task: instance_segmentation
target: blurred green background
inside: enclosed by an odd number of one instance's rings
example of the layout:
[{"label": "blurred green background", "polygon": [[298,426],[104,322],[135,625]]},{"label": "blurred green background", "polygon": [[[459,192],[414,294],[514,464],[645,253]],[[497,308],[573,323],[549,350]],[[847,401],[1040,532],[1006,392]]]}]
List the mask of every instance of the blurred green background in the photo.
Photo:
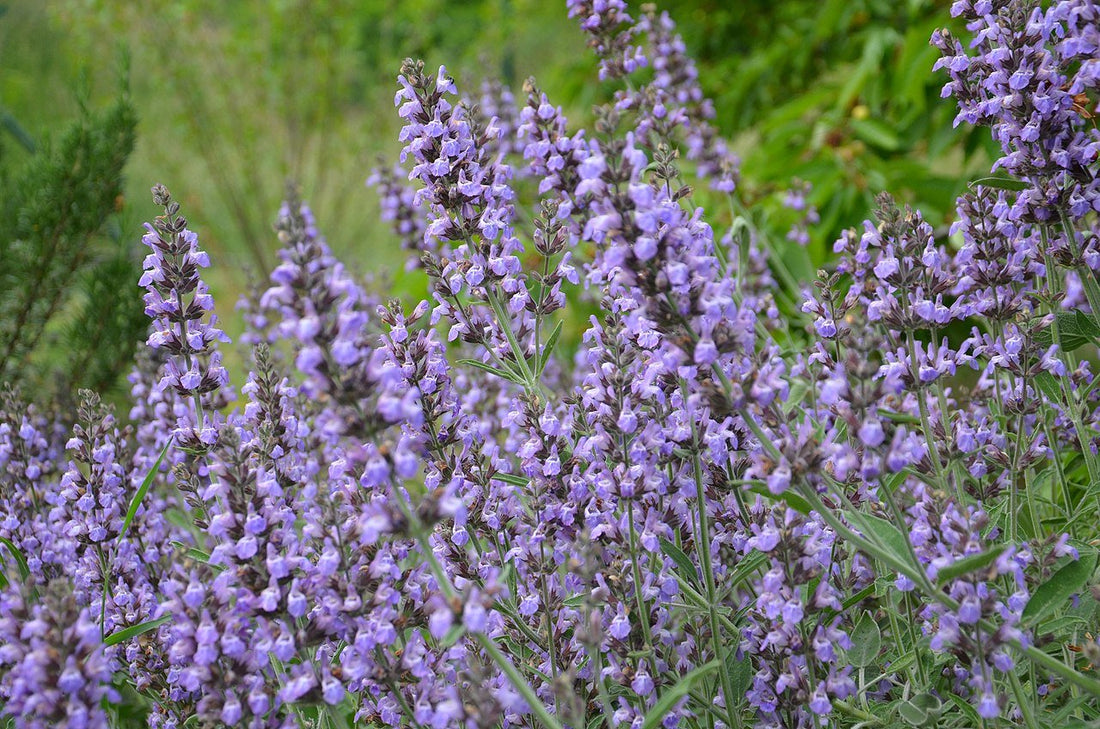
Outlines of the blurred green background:
[{"label": "blurred green background", "polygon": [[[7,0],[0,5],[0,115],[11,122],[0,133],[0,175],[27,165],[32,156],[20,133],[42,150],[86,108],[105,108],[127,87],[138,121],[135,149],[125,169],[124,196],[110,224],[138,244],[141,222],[156,215],[147,190],[156,181],[171,189],[215,263],[209,277],[225,327],[235,339],[242,325],[233,307],[251,276],[265,276],[275,260],[274,219],[287,178],[298,180],[335,252],[354,270],[392,273],[385,285],[395,294],[415,294],[424,282],[401,272],[403,256],[364,180],[379,158],[396,159],[399,123],[392,104],[397,70],[404,56],[423,57],[430,67],[444,62],[472,97],[486,76],[503,80],[522,102],[521,83],[529,75],[566,111],[575,127],[589,126],[592,107],[613,91],[595,79],[595,62],[576,23],[558,0],[267,0],[147,2]],[[943,79],[931,71],[937,54],[927,43],[934,28],[950,24],[947,0],[677,0],[657,4],[670,13],[699,67],[701,83],[717,109],[716,125],[742,155],[742,182],[737,194],[759,228],[774,240],[797,278],[806,279],[824,262],[838,233],[868,216],[874,194],[882,189],[922,208],[929,220],[942,229],[965,182],[989,168],[988,134],[953,128],[954,103],[938,98]],[[784,237],[799,214],[782,208],[782,199],[795,178],[809,182],[820,218],[805,249]],[[725,202],[699,195],[725,216]]]}]

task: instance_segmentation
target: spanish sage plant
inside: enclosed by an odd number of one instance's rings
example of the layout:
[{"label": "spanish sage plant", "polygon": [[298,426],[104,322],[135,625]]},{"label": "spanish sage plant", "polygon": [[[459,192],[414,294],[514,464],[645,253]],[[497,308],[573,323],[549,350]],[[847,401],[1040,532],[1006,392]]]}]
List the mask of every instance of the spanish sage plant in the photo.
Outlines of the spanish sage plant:
[{"label": "spanish sage plant", "polygon": [[[723,211],[738,193],[737,161],[709,121],[713,113],[670,17],[646,5],[636,18],[620,0],[568,1],[613,92],[590,131],[576,129],[532,78],[518,110],[510,91],[491,81],[472,104],[445,70],[406,60],[398,80],[402,174],[387,165],[373,175],[387,219],[430,285],[422,302],[380,298],[333,256],[309,207],[292,187],[275,223],[281,262],[245,305],[254,365],[234,409],[199,240],[164,187],[152,189],[163,214],[147,227],[144,285],[152,333],[134,368],[132,424],[123,427],[93,393],[84,392],[72,434],[8,391],[0,412],[5,579],[0,606],[0,703],[14,726],[122,726],[143,711],[151,727],[813,727],[1091,727],[1100,721],[1100,592],[1095,581],[1100,500],[1100,397],[1091,367],[1100,333],[1096,100],[1100,78],[1100,16],[1091,0],[955,2],[975,40],[966,45],[944,31],[934,36],[962,122],[989,125],[1004,155],[959,201],[949,236],[939,235],[920,213],[883,193],[871,219],[836,242],[834,264],[795,291],[774,276],[783,245],[802,243],[817,214],[795,180],[787,204],[801,216],[785,243]],[[593,312],[574,347],[562,333],[568,308]]]}]

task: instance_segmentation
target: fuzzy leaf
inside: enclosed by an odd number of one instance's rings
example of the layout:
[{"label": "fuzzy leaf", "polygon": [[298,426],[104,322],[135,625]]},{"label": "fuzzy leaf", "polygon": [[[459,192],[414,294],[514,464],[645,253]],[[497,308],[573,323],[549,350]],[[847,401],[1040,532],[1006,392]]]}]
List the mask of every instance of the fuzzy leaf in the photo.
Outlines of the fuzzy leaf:
[{"label": "fuzzy leaf", "polygon": [[1051,373],[1044,371],[1034,377],[1033,382],[1038,388],[1051,402],[1058,403],[1062,402],[1062,393],[1057,381]]},{"label": "fuzzy leaf", "polygon": [[859,512],[845,512],[845,515],[853,525],[859,529],[864,535],[877,541],[891,553],[893,557],[904,562],[909,561],[908,540],[893,524],[881,518]]},{"label": "fuzzy leaf", "polygon": [[764,485],[753,485],[748,488],[750,492],[758,494],[770,501],[781,501],[786,502],[787,506],[804,515],[808,515],[811,510],[809,503],[802,497],[790,489],[782,493],[777,495],[773,493]]},{"label": "fuzzy leaf", "polygon": [[1097,556],[1096,552],[1091,550],[1086,554],[1083,549],[1078,560],[1070,562],[1062,567],[1034,591],[1023,611],[1022,618],[1024,623],[1034,625],[1066,603],[1072,595],[1081,591],[1095,570]]},{"label": "fuzzy leaf", "polygon": [[579,608],[584,604],[586,597],[583,593],[569,597],[562,601],[562,606],[570,608]]},{"label": "fuzzy leaf", "polygon": [[960,576],[978,571],[995,561],[1006,549],[1008,545],[999,545],[983,552],[965,557],[940,570],[937,575],[937,584],[942,585]]},{"label": "fuzzy leaf", "polygon": [[949,692],[947,696],[955,706],[970,722],[969,726],[982,726],[983,720],[972,705],[964,699]]},{"label": "fuzzy leaf", "polygon": [[881,648],[881,632],[878,625],[869,612],[864,612],[859,619],[852,631],[850,638],[852,646],[847,653],[848,659],[854,667],[861,668],[872,665],[877,658]]},{"label": "fuzzy leaf", "polygon": [[942,710],[942,702],[931,694],[919,694],[898,705],[898,713],[906,722],[914,726],[923,726],[938,718]]},{"label": "fuzzy leaf", "polygon": [[[1089,316],[1078,310],[1068,312],[1061,312],[1056,315],[1059,342],[1058,343],[1062,351],[1071,352],[1086,344],[1100,339],[1100,328]],[[1053,342],[1053,326],[1048,326],[1037,333],[1036,342],[1045,347],[1049,347]]]},{"label": "fuzzy leaf", "polygon": [[667,539],[661,538],[660,543],[662,552],[676,563],[678,571],[681,577],[691,583],[698,585],[699,583],[698,572],[688,556],[676,545]]},{"label": "fuzzy leaf", "polygon": [[731,680],[734,701],[740,701],[751,687],[754,673],[752,663],[748,655],[737,660],[735,651],[730,651],[730,659],[727,664],[728,670]]}]

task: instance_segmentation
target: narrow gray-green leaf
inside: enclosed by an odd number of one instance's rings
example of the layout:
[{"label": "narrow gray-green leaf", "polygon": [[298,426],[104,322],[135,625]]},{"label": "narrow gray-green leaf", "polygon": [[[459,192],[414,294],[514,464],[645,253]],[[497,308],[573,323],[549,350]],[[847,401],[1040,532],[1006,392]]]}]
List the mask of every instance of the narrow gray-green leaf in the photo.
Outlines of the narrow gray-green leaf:
[{"label": "narrow gray-green leaf", "polygon": [[667,556],[677,565],[677,570],[682,578],[693,584],[698,585],[699,581],[697,570],[686,553],[675,544],[664,538],[660,538],[661,551]]},{"label": "narrow gray-green leaf", "polygon": [[491,477],[494,479],[517,486],[527,488],[530,484],[529,480],[525,477],[514,474],[498,472]]},{"label": "narrow gray-green leaf", "polygon": [[143,480],[138,490],[132,499],[121,527],[118,538],[119,542],[123,539],[156,475],[172,441],[169,439],[165,444],[156,461]]},{"label": "narrow gray-green leaf", "polygon": [[473,367],[484,371],[517,384],[522,384],[521,380],[511,373],[478,360],[470,359],[460,359],[457,364]]},{"label": "narrow gray-green leaf", "polygon": [[131,626],[116,632],[104,638],[103,644],[108,647],[118,644],[145,633],[149,632],[166,623],[173,618],[170,614],[164,616]]},{"label": "narrow gray-green leaf", "polygon": [[979,571],[993,562],[1005,551],[1008,545],[999,545],[983,552],[965,557],[939,570],[937,574],[937,583],[942,586],[951,580],[966,574]]},{"label": "narrow gray-green leaf", "polygon": [[30,575],[29,567],[26,558],[20,549],[9,539],[5,537],[0,537],[0,544],[6,547],[16,561],[21,578],[25,581],[29,579]]},{"label": "narrow gray-green leaf", "polygon": [[538,364],[538,368],[536,376],[541,376],[553,352],[555,346],[561,334],[563,327],[563,321],[560,319],[544,345],[540,360]]},{"label": "narrow gray-green leaf", "polygon": [[972,189],[979,186],[1012,191],[1021,191],[1028,188],[1028,183],[1012,178],[990,176],[977,179],[968,185]]}]

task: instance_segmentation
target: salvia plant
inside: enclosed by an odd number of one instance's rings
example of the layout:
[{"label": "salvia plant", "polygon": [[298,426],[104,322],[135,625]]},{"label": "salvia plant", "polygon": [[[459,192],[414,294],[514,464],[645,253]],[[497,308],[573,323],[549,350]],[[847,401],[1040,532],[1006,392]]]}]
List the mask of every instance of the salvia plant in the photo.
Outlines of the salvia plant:
[{"label": "salvia plant", "polygon": [[[517,95],[489,82],[469,101],[446,71],[406,61],[394,101],[402,121],[400,166],[372,174],[387,216],[430,288],[420,303],[383,299],[333,256],[309,207],[292,186],[274,224],[280,263],[245,305],[252,369],[237,393],[221,360],[225,342],[203,274],[210,261],[168,190],[152,188],[161,213],[146,229],[143,285],[150,332],[131,372],[133,409],[122,419],[91,391],[80,391],[73,426],[6,389],[0,402],[0,541],[5,567],[0,602],[0,705],[15,727],[110,727],[146,720],[150,727],[809,727],[1091,727],[1100,720],[1100,597],[1095,579],[1100,511],[1100,397],[1093,369],[1100,329],[1100,133],[1093,122],[1100,76],[1100,8],[1090,0],[955,2],[968,34],[932,37],[960,124],[988,126],[1004,154],[960,199],[946,238],[911,208],[882,194],[871,219],[836,242],[834,264],[798,290],[772,277],[780,244],[742,218],[704,211],[737,194],[738,162],[711,123],[712,112],[670,18],[648,7],[634,14],[619,0],[569,0],[568,11],[584,31],[612,94],[591,130],[576,130],[533,79]],[[801,216],[789,243],[816,221],[803,184],[793,180],[788,205]],[[569,309],[591,314],[578,336],[561,334]]]}]

